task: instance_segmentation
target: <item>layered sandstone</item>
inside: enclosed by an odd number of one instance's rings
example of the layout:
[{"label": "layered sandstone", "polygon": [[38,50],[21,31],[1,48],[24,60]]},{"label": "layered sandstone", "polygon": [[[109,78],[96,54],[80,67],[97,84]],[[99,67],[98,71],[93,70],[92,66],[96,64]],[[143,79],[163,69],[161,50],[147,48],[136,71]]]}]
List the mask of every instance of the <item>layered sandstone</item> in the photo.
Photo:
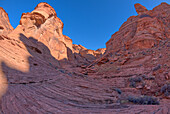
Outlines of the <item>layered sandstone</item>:
[{"label": "layered sandstone", "polygon": [[20,23],[15,30],[4,35],[0,35],[0,97],[3,95],[0,102],[0,113],[9,114],[21,113],[22,114],[64,113],[120,113],[124,114],[139,113],[169,113],[170,103],[169,105],[170,91],[170,52],[169,15],[170,5],[163,3],[150,11],[140,4],[135,5],[136,10],[139,15],[130,17],[112,37],[106,44],[107,49],[102,48],[95,51],[86,48],[80,45],[72,44],[72,40],[68,37],[62,34],[63,25],[62,21],[58,18],[54,9],[48,3],[41,3],[30,13],[24,13],[21,18]]},{"label": "layered sandstone", "polygon": [[[52,55],[58,60],[69,60],[76,61],[75,57],[74,56],[74,52],[77,53],[72,49],[75,47],[72,43],[72,40],[67,36],[63,35],[62,30],[63,32],[63,25],[62,21],[58,18],[56,13],[55,11],[49,4],[45,3],[41,3],[36,6],[36,8],[30,13],[23,13],[21,17],[20,24],[12,33],[8,34],[8,38],[9,37],[17,39],[21,36],[19,35],[22,34],[28,38],[33,38],[40,42],[44,44],[49,48]],[[84,53],[83,55],[88,56],[88,52],[86,55]],[[94,57],[89,58],[94,60]],[[99,53],[100,55],[102,54],[100,53]],[[40,47],[35,47],[38,48]]]},{"label": "layered sandstone", "polygon": [[62,21],[58,18],[56,13],[55,11],[49,4],[45,3],[41,3],[37,5],[37,7],[30,13],[23,13],[21,17],[20,24],[12,33],[7,36],[10,37],[14,37],[12,38],[21,37],[19,36],[22,32],[22,34],[29,38],[30,37],[32,37],[38,41],[41,42],[47,46],[54,57],[58,60],[68,59],[67,52],[67,48],[70,48],[72,51],[72,40],[68,37],[62,34],[63,26],[63,25]]},{"label": "layered sandstone", "polygon": [[137,13],[139,14],[142,13],[146,13],[144,12],[148,11],[145,7],[138,3],[134,5],[135,8]]},{"label": "layered sandstone", "polygon": [[168,4],[164,3],[163,3],[152,10],[148,11],[143,7],[145,6],[138,5],[138,4],[134,6],[138,9],[136,9],[139,14],[140,15],[135,16],[131,16],[120,28],[119,31],[112,35],[111,39],[106,43],[107,52],[108,51],[114,50],[115,52],[121,48],[128,49],[138,48],[142,49],[146,48],[150,48],[159,43],[159,41],[164,39],[169,38],[169,24],[170,16],[169,18],[170,13],[169,12],[170,9]]},{"label": "layered sandstone", "polygon": [[[169,35],[170,28],[169,24],[170,16],[169,18],[170,12],[170,5],[166,3],[163,3],[156,7],[152,10],[148,10],[143,6],[139,4],[135,5],[136,10],[139,15],[130,17],[120,28],[119,31],[112,35],[111,39],[106,43],[106,53],[100,58],[99,58],[83,71],[94,78],[105,81],[112,84],[115,87],[121,88],[125,95],[126,96],[130,95],[135,96],[143,95],[154,96],[160,99],[164,99],[165,101],[169,102],[170,94],[170,63],[170,33]],[[166,104],[169,108],[170,105]]]},{"label": "layered sandstone", "polygon": [[91,61],[91,62],[95,60],[97,58],[101,57],[104,53],[106,49],[104,48],[102,48],[95,50],[88,49],[82,46],[83,45],[78,45],[74,44],[73,47],[73,53],[75,53],[75,58],[77,53],[78,54],[80,54],[78,55],[86,59],[87,60],[89,61],[87,62]]}]

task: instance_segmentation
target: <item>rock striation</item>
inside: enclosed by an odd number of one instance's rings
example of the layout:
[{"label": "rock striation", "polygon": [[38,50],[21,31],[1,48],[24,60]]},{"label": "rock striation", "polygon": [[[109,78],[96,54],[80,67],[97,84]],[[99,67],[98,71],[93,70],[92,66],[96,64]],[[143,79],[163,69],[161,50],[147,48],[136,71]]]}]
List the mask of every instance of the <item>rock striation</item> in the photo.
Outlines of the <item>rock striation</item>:
[{"label": "rock striation", "polygon": [[[20,35],[21,33],[28,38],[30,37],[34,38],[39,42],[43,43],[44,44],[49,48],[52,55],[55,59],[60,60],[72,60],[76,61],[76,60],[73,53],[74,53],[72,41],[68,36],[63,35],[62,30],[63,32],[63,25],[62,21],[58,18],[56,13],[55,11],[49,4],[45,3],[41,3],[36,6],[36,8],[30,13],[23,13],[21,17],[20,24],[12,33],[8,34],[8,37],[12,37],[15,38],[20,37]],[[35,47],[38,48],[40,47]]]},{"label": "rock striation", "polygon": [[[122,88],[122,92],[123,90],[126,97],[130,95],[134,96],[145,95],[150,96],[154,96],[165,101],[169,102],[169,89],[164,89],[169,87],[170,82],[169,78],[170,64],[170,46],[169,48],[170,41],[170,37],[169,33],[170,29],[169,23],[170,17],[169,18],[170,12],[170,5],[166,3],[163,3],[156,7],[152,10],[148,10],[143,6],[139,4],[135,4],[136,11],[140,15],[132,16],[120,27],[119,31],[112,35],[111,39],[106,43],[106,51],[104,55],[100,58],[99,58],[86,68],[86,74],[89,74],[91,77],[105,81],[112,84],[115,87]],[[132,102],[140,102],[141,98],[133,98]],[[166,104],[169,108],[170,105]]]},{"label": "rock striation", "polygon": [[0,113],[5,114],[15,114],[19,113],[23,114],[66,113],[120,113],[124,114],[139,113],[152,113],[156,114],[163,113],[168,114],[170,111],[170,59],[170,28],[169,23],[170,7],[168,3],[163,3],[151,10],[147,10],[144,6],[135,3],[135,7],[138,14],[137,16],[132,16],[120,27],[119,31],[112,35],[111,39],[106,44],[106,49],[102,48],[97,50],[90,50],[80,45],[72,44],[72,40],[67,36],[63,35],[63,22],[58,18],[54,9],[48,3],[41,3],[30,13],[23,13],[21,17],[20,23],[14,31],[11,26],[7,14],[4,10],[0,9],[1,16],[0,21],[0,27],[3,26],[3,30],[0,34]]},{"label": "rock striation", "polygon": [[134,5],[135,8],[137,13],[139,14],[144,13],[147,11],[148,11],[145,7],[138,3]]},{"label": "rock striation", "polygon": [[21,33],[27,37],[32,37],[36,39],[37,41],[41,42],[47,46],[52,54],[57,60],[68,59],[67,54],[67,48],[70,48],[72,51],[72,40],[68,37],[62,34],[63,26],[63,25],[62,21],[58,18],[56,13],[55,11],[49,4],[45,3],[41,3],[36,6],[36,8],[30,13],[23,13],[21,17],[20,24],[12,33],[7,36],[11,37],[15,37]]},{"label": "rock striation", "polygon": [[[81,45],[74,44],[73,47],[73,52],[75,57],[78,58],[80,57],[80,60],[84,60],[82,59],[87,60],[83,62],[85,63],[88,63],[93,61],[97,58],[101,57],[104,53],[106,49],[105,48],[101,48],[96,50],[91,50],[86,48]],[[79,62],[80,64],[80,61]]]},{"label": "rock striation", "polygon": [[169,13],[169,5],[165,3],[162,3],[162,4],[158,6],[152,10],[148,11],[142,6],[138,4],[135,4],[136,11],[140,14],[137,16],[132,16],[120,27],[119,31],[112,35],[111,39],[106,43],[107,52],[108,51],[113,50],[117,50],[123,47],[126,49],[139,48],[150,48],[158,44],[158,42],[162,39],[169,38],[169,18],[170,20]]}]

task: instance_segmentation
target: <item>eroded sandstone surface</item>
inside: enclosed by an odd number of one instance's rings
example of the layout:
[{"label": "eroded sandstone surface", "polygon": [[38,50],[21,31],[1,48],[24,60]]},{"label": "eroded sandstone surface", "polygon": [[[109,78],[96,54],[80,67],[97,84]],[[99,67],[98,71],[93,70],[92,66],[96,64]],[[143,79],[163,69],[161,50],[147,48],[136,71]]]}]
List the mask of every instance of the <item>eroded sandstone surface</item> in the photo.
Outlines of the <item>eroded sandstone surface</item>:
[{"label": "eroded sandstone surface", "polygon": [[9,19],[8,15],[2,7],[0,7],[0,15],[1,13],[0,22],[0,35],[6,35],[10,33],[13,29],[13,28],[10,23],[9,20]]},{"label": "eroded sandstone surface", "polygon": [[135,7],[138,14],[137,16],[132,16],[120,27],[119,31],[112,35],[111,39],[106,44],[106,49],[102,48],[97,50],[91,50],[79,45],[73,44],[71,38],[62,34],[63,25],[62,21],[58,18],[54,9],[48,3],[41,3],[30,13],[23,13],[21,17],[20,23],[17,28],[13,30],[12,26],[10,25],[7,13],[1,8],[0,12],[2,15],[0,19],[0,29],[3,28],[0,34],[0,95],[1,99],[0,104],[0,113],[5,114],[23,114],[66,113],[102,113],[106,114],[115,113],[129,114],[138,113],[143,113],[166,114],[170,113],[170,30],[170,7],[168,3],[163,3],[151,10],[147,10],[144,6],[135,3]]}]

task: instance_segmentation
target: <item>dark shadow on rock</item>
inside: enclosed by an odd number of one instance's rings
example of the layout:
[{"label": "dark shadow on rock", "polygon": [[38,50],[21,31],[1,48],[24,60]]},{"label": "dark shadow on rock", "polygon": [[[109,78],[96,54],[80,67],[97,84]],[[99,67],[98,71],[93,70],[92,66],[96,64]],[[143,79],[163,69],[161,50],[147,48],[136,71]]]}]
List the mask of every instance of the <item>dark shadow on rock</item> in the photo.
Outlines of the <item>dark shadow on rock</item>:
[{"label": "dark shadow on rock", "polygon": [[48,47],[42,43],[36,40],[35,38],[31,37],[28,38],[22,34],[20,34],[20,39],[24,44],[28,51],[31,55],[33,58],[37,58],[37,57],[39,58],[40,56],[40,59],[45,60],[45,61],[50,63],[54,65],[55,66],[59,67],[59,61],[57,60],[52,56],[50,51]]},{"label": "dark shadow on rock", "polygon": [[[24,68],[20,70],[16,70],[18,69],[14,65],[12,69],[12,67],[7,65],[6,61],[2,61],[0,64],[2,69],[0,69],[3,73],[7,79],[8,83],[8,88],[6,92],[3,96],[0,102],[0,113],[2,113],[11,112],[9,113],[15,112],[15,108],[14,104],[18,104],[19,103],[19,99],[17,102],[13,101],[13,97],[15,99],[18,93],[19,92],[23,91],[27,91],[26,88],[29,87],[30,84],[39,84],[39,86],[44,85],[42,84],[52,80],[56,80],[57,79],[57,75],[62,74],[63,74],[63,70],[60,70],[60,65],[59,61],[54,58],[51,54],[50,51],[47,46],[46,46],[42,43],[38,41],[34,38],[32,37],[28,38],[22,34],[21,33],[19,38],[22,42],[26,48],[22,48],[23,50],[26,49],[26,51],[28,51],[30,55],[27,59],[22,61],[22,62],[26,62],[28,64],[28,68],[27,70],[23,70]],[[19,87],[23,88],[23,90],[19,89],[17,88]],[[14,102],[13,106],[9,104],[12,103]],[[25,97],[27,101],[29,98]],[[31,104],[26,104],[30,106],[31,108]],[[28,83],[28,86],[24,86],[27,85]],[[5,106],[6,108],[3,107]]]},{"label": "dark shadow on rock", "polygon": [[[6,93],[3,97],[1,102],[0,107],[3,112],[1,113],[14,113],[18,111],[24,111],[20,113],[34,113],[34,111],[45,113],[49,113],[49,109],[52,112],[57,112],[59,108],[63,110],[60,111],[65,111],[65,108],[71,109],[75,107],[77,111],[77,109],[94,109],[94,102],[97,103],[95,110],[101,107],[97,104],[102,103],[98,100],[94,100],[95,95],[96,91],[95,90],[94,96],[88,98],[89,100],[84,103],[80,100],[74,98],[79,98],[80,90],[74,87],[79,87],[80,89],[81,84],[89,83],[93,84],[92,79],[87,78],[85,75],[76,73],[74,71],[69,74],[68,72],[60,67],[60,63],[66,60],[57,60],[52,56],[48,47],[43,44],[32,37],[28,38],[22,34],[20,34],[20,39],[25,47],[23,50],[28,51],[30,55],[25,62],[29,63],[28,71],[26,72],[19,70],[12,68],[6,64],[6,61],[2,61],[0,64],[2,68],[2,70],[6,77],[8,81],[8,89]],[[69,49],[69,58],[72,57],[73,52]],[[88,99],[82,95],[81,99]],[[94,84],[94,87],[99,88],[99,86]],[[104,107],[108,109],[111,107],[106,107],[104,102]],[[90,88],[89,91],[94,92]],[[104,91],[99,90],[99,93]],[[90,107],[89,104],[92,104]],[[79,83],[79,79],[81,80]],[[86,89],[89,87],[85,87]]]},{"label": "dark shadow on rock", "polygon": [[5,62],[6,61],[2,61],[0,64],[2,66],[2,70],[6,77],[8,81],[8,84],[21,84],[34,83],[41,82],[44,80],[48,80],[53,77],[49,75],[51,74],[50,73],[55,70],[61,69],[60,66],[60,62],[52,56],[50,51],[47,46],[46,46],[42,43],[36,40],[35,38],[31,37],[27,38],[25,35],[21,34],[20,35],[20,40],[22,41],[30,55],[27,60],[29,61],[25,61],[23,62],[28,62],[29,67],[28,72],[23,72],[21,68],[21,70],[17,70],[8,66]]}]

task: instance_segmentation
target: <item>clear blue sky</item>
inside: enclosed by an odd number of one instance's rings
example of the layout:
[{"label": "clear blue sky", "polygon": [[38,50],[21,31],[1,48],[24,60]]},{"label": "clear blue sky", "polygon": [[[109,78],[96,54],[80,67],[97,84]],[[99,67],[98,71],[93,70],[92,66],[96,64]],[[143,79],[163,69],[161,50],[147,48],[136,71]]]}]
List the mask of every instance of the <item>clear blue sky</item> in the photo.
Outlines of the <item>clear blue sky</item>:
[{"label": "clear blue sky", "polygon": [[15,29],[19,23],[22,13],[31,12],[35,8],[38,3],[42,2],[46,2],[52,6],[56,11],[57,12],[57,16],[63,21],[64,25],[64,29],[63,33],[68,36],[72,39],[74,44],[80,44],[84,46],[89,49],[93,49],[95,50],[99,48],[103,48],[105,47],[105,43],[110,39],[111,35],[117,31],[118,31],[119,27],[127,20],[127,18],[133,15],[138,15],[135,11],[134,6],[135,3],[139,3],[143,5],[148,9],[150,10],[161,3],[162,2],[166,2],[170,5],[170,0],[0,0],[0,7],[2,7],[5,9],[9,16],[10,22]]}]

